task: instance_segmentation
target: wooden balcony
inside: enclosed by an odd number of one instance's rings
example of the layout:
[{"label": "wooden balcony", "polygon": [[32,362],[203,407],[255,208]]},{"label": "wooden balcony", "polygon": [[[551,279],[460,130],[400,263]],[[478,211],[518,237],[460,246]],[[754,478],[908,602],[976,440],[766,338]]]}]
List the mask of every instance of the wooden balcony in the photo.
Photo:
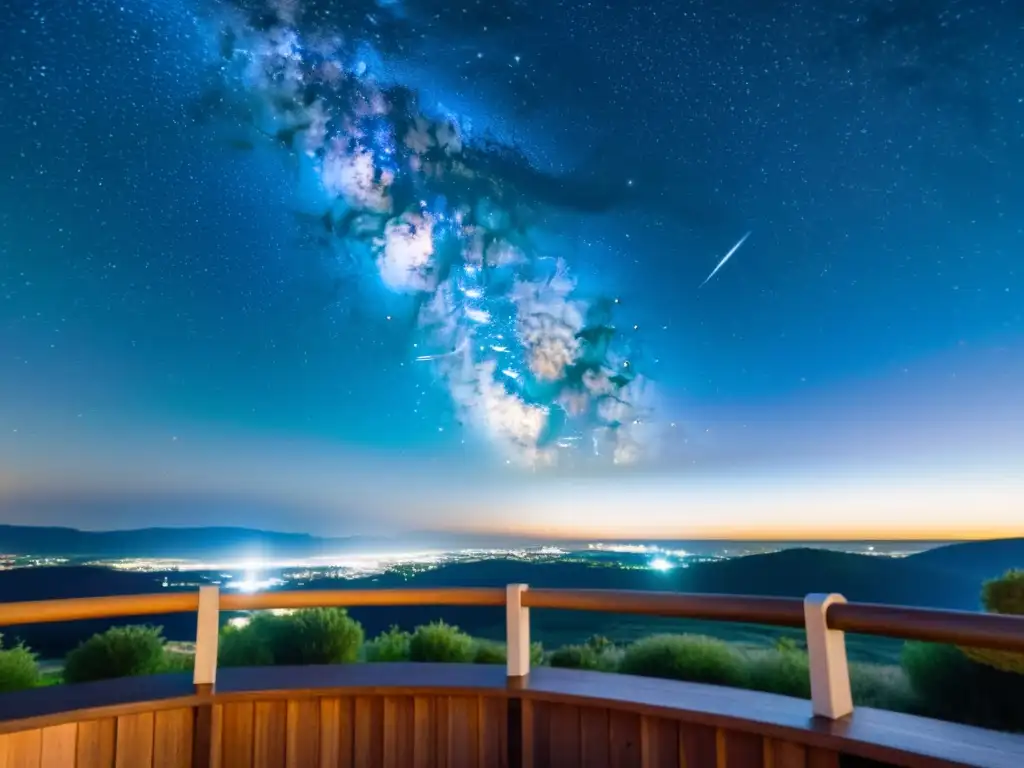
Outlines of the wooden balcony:
[{"label": "wooden balcony", "polygon": [[[871,709],[851,709],[843,634],[845,630],[1024,652],[1024,618],[847,604],[837,596],[809,596],[806,600],[570,590],[530,590],[519,584],[506,589],[289,592],[222,596],[212,587],[190,593],[0,605],[0,624],[198,611],[195,675],[165,675],[38,689],[0,696],[0,767],[149,768],[399,766],[487,767],[786,768],[849,768],[878,765],[1024,767],[1024,737]],[[720,687],[628,676],[528,666],[530,607],[626,612],[807,627],[813,701]],[[508,667],[407,663],[216,670],[216,644],[220,610],[402,604],[437,605],[507,605],[509,658]]]}]

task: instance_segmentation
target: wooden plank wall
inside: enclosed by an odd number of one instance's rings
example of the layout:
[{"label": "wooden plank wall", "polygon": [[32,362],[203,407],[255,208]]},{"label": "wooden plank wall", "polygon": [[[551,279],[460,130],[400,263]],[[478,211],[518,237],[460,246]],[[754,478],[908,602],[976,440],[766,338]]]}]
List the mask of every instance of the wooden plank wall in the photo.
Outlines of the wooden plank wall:
[{"label": "wooden plank wall", "polygon": [[335,698],[316,698],[228,703],[214,707],[213,739],[215,746],[212,768],[498,768],[507,768],[506,700],[496,697],[444,696],[359,696]]},{"label": "wooden plank wall", "polygon": [[193,708],[180,708],[71,723],[0,735],[0,768],[190,768],[192,764],[192,736],[194,713]]},{"label": "wooden plank wall", "polygon": [[838,753],[763,738],[757,735],[703,726],[621,710],[532,701],[523,701],[523,768],[840,768]]},{"label": "wooden plank wall", "polygon": [[[282,698],[224,703],[213,706],[211,768],[508,768],[508,703],[503,697],[370,695],[347,697]],[[620,710],[523,700],[521,707],[523,742],[522,768],[840,768],[836,753],[761,738],[755,735],[702,726]],[[185,708],[121,716],[0,735],[0,768],[191,768],[195,709]]]}]

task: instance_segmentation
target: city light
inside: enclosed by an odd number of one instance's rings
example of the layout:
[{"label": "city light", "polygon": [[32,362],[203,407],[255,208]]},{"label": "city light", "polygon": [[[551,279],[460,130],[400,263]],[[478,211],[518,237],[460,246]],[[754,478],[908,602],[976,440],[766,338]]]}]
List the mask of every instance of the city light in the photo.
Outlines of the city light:
[{"label": "city light", "polygon": [[651,569],[659,571],[667,571],[673,569],[673,564],[665,558],[658,557],[650,561],[649,566]]}]

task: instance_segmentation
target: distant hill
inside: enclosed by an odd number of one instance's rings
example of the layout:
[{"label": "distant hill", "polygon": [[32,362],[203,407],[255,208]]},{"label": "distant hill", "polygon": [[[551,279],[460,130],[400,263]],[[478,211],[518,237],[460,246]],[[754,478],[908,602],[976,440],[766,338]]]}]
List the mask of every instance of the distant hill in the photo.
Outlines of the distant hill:
[{"label": "distant hill", "polygon": [[963,573],[978,581],[998,576],[1013,568],[1024,569],[1024,538],[1013,538],[970,542],[941,546],[912,556],[907,559],[920,565]]},{"label": "distant hill", "polygon": [[68,528],[0,525],[0,552],[9,554],[82,558],[126,558],[137,557],[170,558],[225,557],[239,558],[292,557],[309,557],[396,544],[390,540],[357,537],[343,538],[323,538],[304,534],[284,533],[232,527],[176,528],[152,528],[132,530],[92,532]]},{"label": "distant hill", "polygon": [[[499,586],[520,582],[537,587],[590,588],[771,595],[800,597],[810,592],[840,592],[850,600],[972,610],[977,610],[980,580],[956,570],[943,570],[911,558],[895,559],[811,549],[798,549],[699,564],[666,572],[593,566],[577,562],[532,563],[516,560],[486,560],[454,564],[422,573],[408,580],[396,572],[355,580],[316,580],[296,588],[331,589],[462,586]],[[27,600],[161,591],[162,574],[143,574],[80,566],[22,569],[0,572],[0,601]],[[764,628],[670,620],[557,611],[536,611],[532,620],[536,637],[550,644],[577,640],[597,632],[621,639],[682,627],[741,640],[764,642]],[[356,608],[352,612],[373,635],[395,623],[407,628],[440,618],[481,636],[502,637],[505,618],[501,609],[425,607]],[[73,625],[37,625],[4,629],[10,636],[20,638],[47,656],[61,655],[86,636],[122,621],[79,622]],[[195,618],[192,614],[144,619],[163,626],[169,639],[186,640],[194,638]]]}]

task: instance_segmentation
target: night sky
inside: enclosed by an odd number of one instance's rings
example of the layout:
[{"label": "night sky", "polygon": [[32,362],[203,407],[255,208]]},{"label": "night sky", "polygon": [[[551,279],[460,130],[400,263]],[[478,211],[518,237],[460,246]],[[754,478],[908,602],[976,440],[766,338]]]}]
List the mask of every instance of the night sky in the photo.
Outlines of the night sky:
[{"label": "night sky", "polygon": [[677,3],[393,0],[236,0],[20,0],[0,10],[0,522],[99,528],[223,524],[341,535],[419,530],[469,530],[605,536],[952,537],[1024,534],[1024,50],[1024,5],[1016,0],[785,0],[683,0]]}]

